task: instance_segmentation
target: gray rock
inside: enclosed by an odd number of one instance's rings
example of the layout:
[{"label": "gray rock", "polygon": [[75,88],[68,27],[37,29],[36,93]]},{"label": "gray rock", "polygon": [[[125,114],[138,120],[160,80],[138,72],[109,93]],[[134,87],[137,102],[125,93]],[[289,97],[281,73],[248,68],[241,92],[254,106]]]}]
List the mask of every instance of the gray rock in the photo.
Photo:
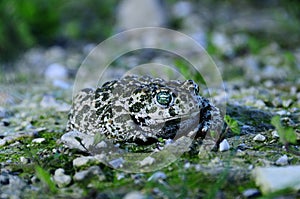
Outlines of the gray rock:
[{"label": "gray rock", "polygon": [[56,170],[54,175],[53,178],[54,182],[58,185],[57,186],[61,188],[62,187],[64,187],[70,184],[72,179],[71,178],[69,175],[64,174],[65,170],[64,172],[64,169],[60,168]]},{"label": "gray rock", "polygon": [[276,160],[275,164],[279,166],[283,166],[288,165],[288,159],[287,155],[284,155],[282,156]]},{"label": "gray rock", "polygon": [[140,160],[140,164],[142,167],[147,165],[151,165],[155,162],[155,158],[154,158],[150,156],[147,157],[141,161]]},{"label": "gray rock", "polygon": [[226,114],[227,114],[231,117],[239,122],[243,125],[247,125],[253,127],[253,129],[251,129],[251,132],[261,132],[265,131],[269,129],[274,129],[274,128],[271,124],[271,119],[274,115],[272,113],[262,110],[260,110],[256,108],[246,106],[242,106],[238,105],[229,104],[226,108]]},{"label": "gray rock", "polygon": [[116,158],[118,159],[111,160],[109,163],[109,165],[116,169],[117,168],[123,167],[122,166],[125,160],[122,158]]},{"label": "gray rock", "polygon": [[255,197],[260,195],[260,193],[258,189],[253,189],[255,188],[251,189],[248,189],[246,190],[242,193],[244,197],[248,198]]},{"label": "gray rock", "polygon": [[68,71],[67,71],[66,67],[58,63],[54,63],[50,65],[49,65],[45,71],[45,75],[44,73],[46,79],[54,81],[52,80],[62,80],[67,79],[68,75]]},{"label": "gray rock", "polygon": [[38,143],[39,144],[45,142],[46,139],[44,138],[36,138],[32,140],[32,143]]},{"label": "gray rock", "polygon": [[89,177],[90,177],[101,174],[102,172],[100,168],[98,167],[100,166],[92,166],[86,170],[80,171],[76,173],[75,174],[73,178],[76,181],[81,181]]},{"label": "gray rock", "polygon": [[128,193],[124,196],[124,198],[122,199],[142,199],[147,198],[140,192],[136,191],[132,191]]},{"label": "gray rock", "polygon": [[221,152],[226,151],[230,149],[230,146],[227,140],[225,139],[220,143],[219,147],[219,151]]},{"label": "gray rock", "polygon": [[271,132],[272,138],[279,138],[279,135],[277,131],[275,130],[274,130]]},{"label": "gray rock", "polygon": [[164,13],[163,8],[159,1],[157,0],[142,0],[144,1],[136,0],[123,0],[119,5],[117,12],[117,22],[118,26],[121,30],[134,28],[152,26],[161,26],[166,23],[166,17]]},{"label": "gray rock", "polygon": [[160,171],[158,171],[156,172],[148,178],[148,181],[152,181],[165,180],[167,177],[165,173]]},{"label": "gray rock", "polygon": [[177,17],[182,18],[182,17],[186,17],[191,14],[193,6],[191,3],[192,2],[184,1],[180,1],[176,3],[175,3],[172,9],[172,14]]},{"label": "gray rock", "polygon": [[73,166],[76,167],[80,167],[85,166],[94,162],[97,162],[97,159],[95,157],[91,156],[81,156],[83,157],[79,157],[73,160]]},{"label": "gray rock", "polygon": [[94,141],[94,136],[85,134],[77,131],[71,131],[67,133],[66,133],[61,137],[61,141],[70,148],[73,149],[77,149],[83,151],[87,151],[88,148],[93,145]]},{"label": "gray rock", "polygon": [[266,140],[266,137],[260,134],[258,134],[252,139],[255,141],[262,142]]},{"label": "gray rock", "polygon": [[0,198],[4,198],[17,199],[21,198],[23,189],[26,187],[26,183],[20,178],[17,176],[11,175],[5,172],[2,172],[0,175]]},{"label": "gray rock", "polygon": [[277,167],[267,167],[265,168],[261,167],[255,168],[252,172],[252,174],[255,180],[256,184],[260,187],[261,191],[265,194],[289,188],[294,190],[296,191],[300,190],[300,167],[298,164],[297,166]]},{"label": "gray rock", "polygon": [[26,164],[30,161],[28,159],[22,156],[20,157],[20,161],[22,164]]}]

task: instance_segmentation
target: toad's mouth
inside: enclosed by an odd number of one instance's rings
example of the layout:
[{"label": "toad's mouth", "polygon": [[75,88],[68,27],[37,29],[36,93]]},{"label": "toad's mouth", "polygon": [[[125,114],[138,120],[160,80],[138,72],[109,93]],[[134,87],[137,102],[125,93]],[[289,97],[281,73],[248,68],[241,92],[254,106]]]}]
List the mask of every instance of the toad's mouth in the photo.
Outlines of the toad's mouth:
[{"label": "toad's mouth", "polygon": [[191,112],[186,114],[174,116],[173,117],[157,118],[153,118],[153,121],[154,119],[156,123],[160,124],[170,121],[179,119],[183,121],[190,120],[201,120],[199,119],[198,119],[200,114],[199,110],[198,112]]},{"label": "toad's mouth", "polygon": [[[191,131],[197,128],[198,128],[200,121],[199,112],[194,112],[192,113],[178,116],[174,117],[170,117],[162,119],[161,118],[157,119],[155,119],[153,124],[146,124],[145,122],[145,118],[137,118],[133,116],[132,115],[132,120],[134,121],[137,126],[139,130],[143,131],[144,128],[151,129],[151,131],[155,132],[153,135],[153,139],[161,138],[166,139],[173,139],[179,136],[180,137],[184,135],[186,135]],[[149,138],[148,137],[147,142],[149,142]]]}]

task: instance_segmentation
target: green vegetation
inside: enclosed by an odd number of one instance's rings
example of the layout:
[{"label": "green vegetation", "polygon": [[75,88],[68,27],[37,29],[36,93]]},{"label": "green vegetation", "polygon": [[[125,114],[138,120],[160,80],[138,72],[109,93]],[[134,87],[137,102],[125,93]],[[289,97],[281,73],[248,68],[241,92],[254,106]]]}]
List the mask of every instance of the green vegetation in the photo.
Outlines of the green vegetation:
[{"label": "green vegetation", "polygon": [[82,41],[99,42],[111,35],[113,28],[111,25],[114,21],[113,12],[116,4],[116,0],[100,0],[75,1],[69,0],[65,1],[55,0],[11,0],[9,1],[0,1],[0,61],[10,61],[18,55],[22,51],[31,47],[36,46],[64,45],[67,43],[77,43]]},{"label": "green vegetation", "polygon": [[225,115],[224,120],[227,125],[225,132],[226,131],[230,130],[236,135],[240,135],[240,128],[238,124],[237,120],[235,120],[228,115]]},{"label": "green vegetation", "polygon": [[278,133],[280,138],[280,142],[285,145],[290,143],[295,144],[297,140],[297,138],[296,133],[295,133],[293,128],[291,127],[286,127],[282,126],[280,119],[280,116],[276,115],[278,116],[274,116],[271,121],[271,124],[274,125]]},{"label": "green vegetation", "polygon": [[57,192],[57,188],[55,184],[51,179],[51,177],[50,173],[45,170],[41,167],[40,166],[36,166],[36,169],[35,167],[37,177],[43,182],[52,193],[56,193]]}]

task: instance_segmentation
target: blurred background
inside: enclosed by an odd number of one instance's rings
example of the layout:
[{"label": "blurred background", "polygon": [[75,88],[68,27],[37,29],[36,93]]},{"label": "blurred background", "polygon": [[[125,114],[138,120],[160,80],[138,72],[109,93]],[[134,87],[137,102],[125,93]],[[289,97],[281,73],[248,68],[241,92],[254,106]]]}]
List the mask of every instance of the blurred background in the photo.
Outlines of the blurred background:
[{"label": "blurred background", "polygon": [[[109,37],[121,31],[131,28],[149,26],[159,26],[174,29],[189,35],[205,48],[220,68],[224,79],[230,80],[245,76],[254,81],[259,81],[263,78],[271,76],[291,77],[299,70],[300,50],[299,44],[300,20],[300,5],[299,1],[270,0],[264,1],[255,0],[247,1],[230,0],[222,1],[218,0],[188,1],[162,0],[124,0],[120,1],[112,0],[93,0],[79,1],[67,0],[63,1],[57,0],[0,0],[0,78],[5,82],[14,81],[22,81],[45,75],[50,67],[50,73],[54,67],[54,72],[61,69],[68,77],[73,76],[86,55],[93,47]],[[261,77],[253,78],[259,72]]]}]

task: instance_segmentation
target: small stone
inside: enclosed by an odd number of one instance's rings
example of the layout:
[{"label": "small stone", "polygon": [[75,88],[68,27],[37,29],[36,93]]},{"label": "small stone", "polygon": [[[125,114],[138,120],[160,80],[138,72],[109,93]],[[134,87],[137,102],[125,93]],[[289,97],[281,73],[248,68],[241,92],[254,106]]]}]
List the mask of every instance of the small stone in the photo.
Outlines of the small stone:
[{"label": "small stone", "polygon": [[255,141],[262,142],[266,140],[266,137],[260,134],[258,134],[252,139]]},{"label": "small stone", "polygon": [[6,139],[0,139],[0,147],[4,146],[4,144],[5,146],[7,142]]},{"label": "small stone", "polygon": [[148,181],[152,181],[165,180],[167,177],[165,173],[160,171],[155,172],[152,176],[151,175],[148,179]]},{"label": "small stone", "polygon": [[124,196],[124,198],[122,199],[145,199],[146,197],[141,193],[137,191],[132,191],[128,193]]},{"label": "small stone", "polygon": [[68,71],[67,71],[66,67],[58,63],[54,63],[50,65],[49,65],[45,71],[45,75],[44,73],[46,79],[53,80],[60,80],[67,79],[68,75]]},{"label": "small stone", "polygon": [[260,193],[258,189],[253,189],[255,188],[251,189],[248,189],[246,190],[242,193],[244,197],[249,198],[256,197],[260,195]]},{"label": "small stone", "polygon": [[288,108],[293,102],[293,100],[289,99],[287,100],[283,100],[282,103],[283,107]]},{"label": "small stone", "polygon": [[241,157],[245,156],[246,154],[246,152],[239,149],[236,151],[236,156]]},{"label": "small stone", "polygon": [[264,168],[260,167],[254,169],[252,173],[256,183],[260,188],[263,194],[267,194],[273,192],[286,189],[292,189],[296,191],[300,190],[300,180],[299,182],[300,176],[300,167],[298,164],[297,166],[275,167],[268,167]]},{"label": "small stone", "polygon": [[76,173],[75,174],[73,178],[76,181],[81,181],[87,178],[87,177],[96,176],[94,175],[99,175],[101,172],[101,168],[100,170],[99,166],[92,166],[86,170],[81,171]]},{"label": "small stone", "polygon": [[37,139],[33,139],[32,142],[33,143],[38,143],[38,144],[42,143],[47,139],[43,138],[35,138]]},{"label": "small stone", "polygon": [[281,111],[277,111],[276,113],[281,116],[283,115],[287,115],[288,113],[288,111],[284,110],[279,110]]},{"label": "small stone", "polygon": [[279,135],[277,131],[275,130],[274,130],[270,133],[272,134],[272,138],[279,138]]},{"label": "small stone", "polygon": [[242,143],[238,145],[237,148],[238,150],[242,150],[243,151],[249,149],[250,149],[252,148],[244,143]]},{"label": "small stone", "polygon": [[140,164],[142,167],[147,165],[151,165],[155,162],[155,158],[149,156],[147,157],[141,161],[140,160]]},{"label": "small stone", "polygon": [[[164,10],[159,0],[142,0],[144,1],[136,0],[124,0],[120,2],[120,3],[117,10],[117,20],[118,28],[122,30],[127,29],[142,27],[149,26],[162,26],[167,21]],[[133,12],[131,11],[136,10]]]},{"label": "small stone", "polygon": [[30,161],[28,159],[22,156],[20,157],[20,161],[22,164],[26,164]]},{"label": "small stone", "polygon": [[118,173],[116,174],[117,178],[117,180],[121,180],[121,179],[125,178],[125,173],[121,172],[123,173]]},{"label": "small stone", "polygon": [[191,167],[191,163],[190,162],[186,162],[184,165],[184,169],[189,169]]},{"label": "small stone", "polygon": [[187,17],[192,11],[192,7],[193,7],[191,3],[192,2],[184,1],[180,1],[176,3],[173,7],[172,11],[174,16],[181,18],[183,17]]},{"label": "small stone", "polygon": [[64,174],[65,170],[64,172],[64,169],[60,168],[56,170],[54,175],[53,178],[54,182],[58,185],[57,186],[61,188],[62,187],[64,187],[70,184],[71,182],[71,177],[68,175]]},{"label": "small stone", "polygon": [[108,145],[107,144],[105,141],[103,141],[99,142],[96,146],[96,148],[107,148]]},{"label": "small stone", "polygon": [[116,159],[115,159],[109,162],[109,163],[112,167],[116,169],[117,168],[123,167],[122,166],[124,162],[124,159],[122,158],[118,158]]},{"label": "small stone", "polygon": [[92,156],[84,156],[76,158],[73,161],[73,166],[76,167],[80,167],[85,166],[94,162],[96,162],[96,158],[95,158]]},{"label": "small stone", "polygon": [[227,140],[225,139],[220,143],[219,150],[221,152],[226,151],[230,149],[230,146]]},{"label": "small stone", "polygon": [[93,145],[94,141],[94,136],[86,134],[76,131],[71,131],[67,133],[66,133],[61,137],[61,141],[70,148],[73,149],[77,149],[83,151],[87,151],[88,148]]},{"label": "small stone", "polygon": [[288,159],[287,155],[285,155],[281,156],[281,157],[277,159],[275,164],[279,166],[283,166],[288,165]]}]

